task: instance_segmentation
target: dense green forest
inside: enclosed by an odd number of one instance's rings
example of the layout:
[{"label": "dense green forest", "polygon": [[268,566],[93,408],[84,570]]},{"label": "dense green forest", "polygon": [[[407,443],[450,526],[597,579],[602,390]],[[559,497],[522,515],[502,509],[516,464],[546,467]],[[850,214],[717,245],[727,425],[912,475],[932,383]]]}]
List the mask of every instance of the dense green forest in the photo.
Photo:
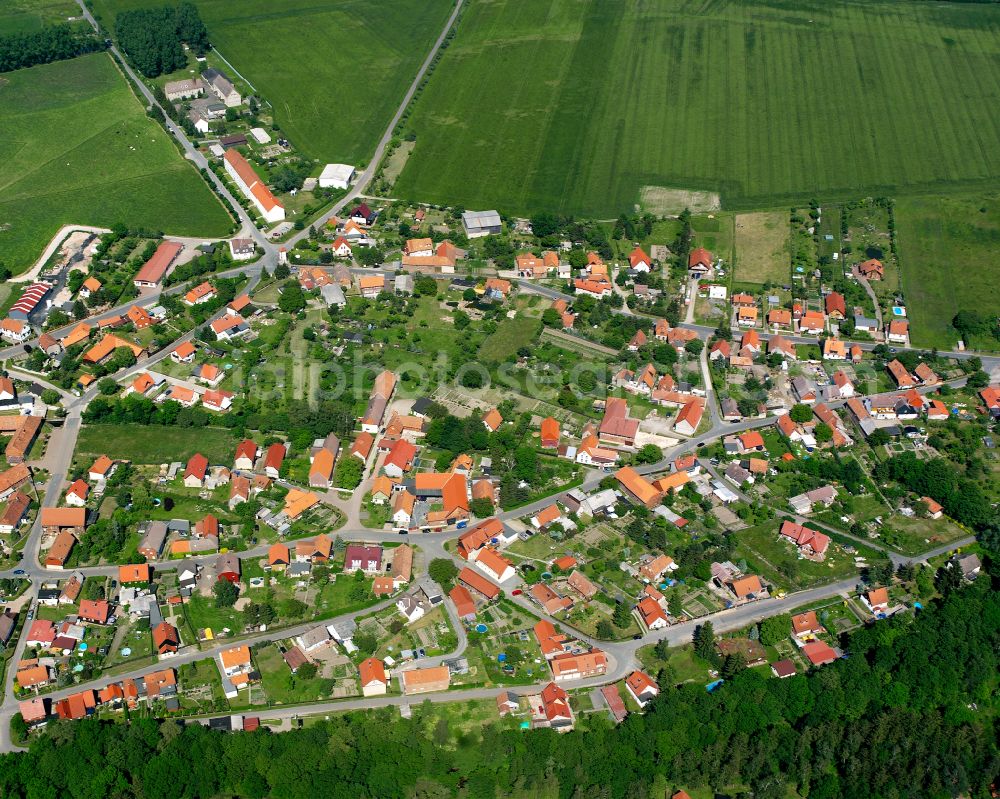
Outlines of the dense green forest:
[{"label": "dense green forest", "polygon": [[0,37],[0,73],[70,58],[104,49],[105,43],[98,35],[88,28],[84,30],[68,24],[51,25],[37,32],[9,35]]},{"label": "dense green forest", "polygon": [[[424,706],[416,706],[412,719],[401,719],[395,709],[346,714],[291,733],[214,733],[200,726],[133,718],[128,725],[93,721],[56,723],[32,742],[29,753],[6,755],[0,764],[0,795],[6,799],[136,797],[152,799],[229,796],[286,799],[322,797],[457,797],[661,798],[678,788],[713,787],[756,799],[787,799],[791,788],[808,799],[985,796],[999,773],[996,696],[1000,653],[1000,603],[995,566],[993,573],[962,589],[952,580],[938,580],[946,596],[915,616],[897,616],[855,632],[844,644],[850,656],[815,672],[782,680],[765,678],[758,670],[744,670],[711,694],[698,684],[665,689],[644,715],[633,715],[616,728],[600,714],[591,718],[588,731],[560,735],[547,730],[522,732],[499,720],[472,734],[454,734]],[[660,682],[669,684],[669,665]]]},{"label": "dense green forest", "polygon": [[118,13],[115,23],[115,33],[119,43],[139,71],[148,77],[154,77],[183,68],[188,62],[182,45],[186,42],[199,56],[209,48],[208,34],[197,9],[192,3],[185,2],[175,7],[166,6],[158,8],[139,9]]}]

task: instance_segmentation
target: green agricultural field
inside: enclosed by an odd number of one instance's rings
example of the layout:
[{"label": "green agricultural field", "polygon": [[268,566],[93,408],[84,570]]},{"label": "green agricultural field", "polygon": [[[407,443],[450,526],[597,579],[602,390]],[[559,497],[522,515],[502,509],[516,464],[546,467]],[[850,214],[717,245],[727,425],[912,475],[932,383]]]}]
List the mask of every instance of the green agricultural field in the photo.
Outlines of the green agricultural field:
[{"label": "green agricultural field", "polygon": [[[453,8],[453,0],[387,0],[372,4],[359,0],[195,0],[215,47],[273,108],[279,125],[292,142],[309,156],[329,161],[366,163]],[[112,32],[118,10],[163,5],[165,0],[95,0],[94,5],[103,25]]]},{"label": "green agricultural field", "polygon": [[120,222],[181,235],[224,236],[231,230],[230,217],[194,169],[184,161],[166,133],[146,115],[108,55],[96,54],[0,75],[0,240],[0,259],[17,272],[30,266],[62,225],[72,223],[106,226]]},{"label": "green agricultural field", "polygon": [[239,440],[233,432],[225,428],[187,428],[133,425],[95,424],[83,426],[80,431],[76,456],[85,460],[105,453],[113,459],[126,459],[138,464],[150,464],[155,465],[176,461],[186,461],[197,452],[202,452],[212,464],[230,463]]},{"label": "green agricultural field", "polygon": [[[911,342],[916,346],[952,349],[960,336],[949,324],[959,310],[973,310],[988,314],[1000,314],[1000,284],[997,267],[997,253],[1000,246],[1000,196],[991,195],[987,197],[957,198],[934,197],[903,199],[896,206],[897,237],[904,295],[911,324]],[[968,342],[970,348],[997,348],[995,338]]]},{"label": "green agricultural field", "polygon": [[990,185],[1000,174],[1000,129],[994,109],[1000,77],[1000,7],[978,4],[830,0],[715,0],[468,0],[456,36],[413,109],[407,126],[416,134],[416,146],[393,190],[393,196],[522,213],[538,210],[608,216],[632,209],[648,186],[720,192],[725,208],[775,208],[815,195],[825,198]]},{"label": "green agricultural field", "polygon": [[0,36],[15,34],[32,33],[41,29],[44,25],[67,21],[70,17],[80,17],[80,8],[74,0],[5,0],[0,6]]}]

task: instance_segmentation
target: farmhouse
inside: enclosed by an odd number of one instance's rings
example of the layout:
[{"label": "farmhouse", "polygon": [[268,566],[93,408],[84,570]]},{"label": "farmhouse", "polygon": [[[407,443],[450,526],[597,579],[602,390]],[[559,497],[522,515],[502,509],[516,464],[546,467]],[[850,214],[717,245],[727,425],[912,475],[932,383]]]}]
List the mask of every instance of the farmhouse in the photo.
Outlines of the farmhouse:
[{"label": "farmhouse", "polygon": [[642,476],[631,467],[627,466],[618,470],[614,475],[629,499],[648,508],[652,508],[660,502],[662,495],[646,478]]},{"label": "farmhouse", "polygon": [[692,277],[700,277],[705,276],[712,271],[713,261],[712,254],[703,247],[699,247],[692,250],[689,255],[688,264],[688,270]]},{"label": "farmhouse", "polygon": [[228,107],[234,107],[239,106],[242,102],[242,98],[228,78],[221,71],[210,68],[201,73],[201,78],[216,97]]},{"label": "farmhouse", "polygon": [[606,402],[604,415],[598,431],[600,442],[614,445],[630,447],[634,445],[635,439],[639,426],[639,420],[629,417],[628,403],[623,398],[609,397]]},{"label": "farmhouse", "polygon": [[191,78],[180,80],[167,82],[164,86],[164,93],[167,99],[172,102],[180,100],[196,98],[202,96],[205,88],[203,82],[197,78]]},{"label": "farmhouse", "polygon": [[[157,288],[170,267],[175,261],[183,249],[183,245],[177,242],[164,241],[157,248],[153,255],[140,269],[134,278],[134,285],[138,288]],[[68,346],[64,341],[64,346]]]},{"label": "farmhouse", "polygon": [[247,160],[237,150],[227,150],[224,156],[224,162],[226,170],[241,191],[254,205],[266,221],[272,223],[281,221],[285,219],[285,208],[274,196],[268,187],[263,183]]}]

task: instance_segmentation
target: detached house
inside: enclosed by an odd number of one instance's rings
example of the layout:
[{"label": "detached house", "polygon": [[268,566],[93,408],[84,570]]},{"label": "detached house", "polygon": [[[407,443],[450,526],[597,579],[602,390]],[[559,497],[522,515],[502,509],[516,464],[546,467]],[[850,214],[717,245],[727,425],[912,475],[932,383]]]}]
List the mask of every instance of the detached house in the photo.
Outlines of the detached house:
[{"label": "detached house", "polygon": [[692,250],[689,255],[688,264],[689,274],[693,277],[700,277],[705,276],[712,271],[713,263],[712,254],[703,247],[699,247]]},{"label": "detached house", "polygon": [[185,487],[192,488],[203,488],[208,468],[208,461],[206,457],[200,453],[197,453],[189,459],[184,473],[183,480]]}]

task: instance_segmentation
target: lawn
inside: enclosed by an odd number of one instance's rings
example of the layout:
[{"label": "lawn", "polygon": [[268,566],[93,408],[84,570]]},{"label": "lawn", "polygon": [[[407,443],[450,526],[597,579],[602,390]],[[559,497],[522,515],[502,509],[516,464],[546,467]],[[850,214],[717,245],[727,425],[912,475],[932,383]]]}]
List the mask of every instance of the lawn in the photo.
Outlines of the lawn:
[{"label": "lawn", "polygon": [[[453,8],[452,0],[389,0],[375,4],[352,0],[247,0],[237,3],[226,0],[195,0],[214,46],[254,88],[261,98],[272,105],[282,132],[307,155],[327,161],[366,163]],[[106,29],[113,30],[115,13],[123,9],[163,5],[162,0],[95,0],[94,7]]]},{"label": "lawn", "polygon": [[61,225],[71,223],[107,226],[120,222],[172,234],[195,236],[224,236],[232,229],[228,214],[190,164],[184,161],[166,133],[148,117],[108,55],[95,54],[74,59],[20,70],[0,76],[0,160],[5,165],[0,178],[0,249],[5,263],[17,273],[29,267]]},{"label": "lawn", "polygon": [[719,191],[727,208],[776,208],[816,194],[823,199],[989,185],[1000,173],[1000,131],[993,118],[1000,9],[993,6],[944,3],[836,2],[793,0],[764,4],[743,0],[647,0],[468,0],[454,40],[413,109],[406,127],[416,134],[416,146],[393,190],[393,196],[523,213],[542,210],[581,215],[613,215],[632,208],[650,188]]},{"label": "lawn", "polygon": [[330,699],[335,684],[335,680],[318,677],[303,679],[292,674],[276,644],[272,643],[262,647],[254,648],[253,653],[257,667],[261,674],[263,687],[270,704],[283,704]]},{"label": "lawn", "polygon": [[81,427],[77,448],[77,456],[88,458],[106,454],[113,459],[124,459],[139,464],[159,464],[177,461],[185,462],[195,453],[200,452],[206,456],[211,464],[230,463],[239,440],[232,431],[224,428],[186,428],[155,426],[98,424]]},{"label": "lawn", "polygon": [[882,543],[906,554],[919,554],[933,548],[958,540],[971,534],[960,527],[946,517],[937,520],[916,517],[910,518],[899,515],[894,515],[887,519],[880,530]]},{"label": "lawn", "polygon": [[516,354],[519,348],[530,345],[538,335],[541,324],[540,320],[519,314],[512,319],[506,319],[499,323],[496,330],[484,340],[479,349],[479,357],[487,362],[499,363]]},{"label": "lawn", "polygon": [[709,664],[695,654],[691,645],[686,645],[678,648],[672,648],[666,661],[662,660],[656,656],[654,646],[649,646],[639,649],[637,653],[641,663],[648,673],[655,677],[658,671],[668,664],[673,670],[674,678],[678,684],[689,681],[698,682],[703,681],[707,684],[710,680]]},{"label": "lawn", "polygon": [[773,283],[786,284],[790,276],[790,264],[789,241],[790,229],[787,211],[740,214],[735,217],[735,232],[737,259],[734,278],[741,283]]},{"label": "lawn", "polygon": [[[987,315],[1000,313],[1000,283],[997,279],[995,262],[997,249],[1000,244],[1000,196],[963,198],[934,197],[903,199],[896,204],[896,218],[903,289],[910,319],[911,340],[914,346],[952,349],[960,336],[949,324],[958,310],[975,310]],[[984,339],[967,342],[970,348],[999,348],[996,339]]]}]

